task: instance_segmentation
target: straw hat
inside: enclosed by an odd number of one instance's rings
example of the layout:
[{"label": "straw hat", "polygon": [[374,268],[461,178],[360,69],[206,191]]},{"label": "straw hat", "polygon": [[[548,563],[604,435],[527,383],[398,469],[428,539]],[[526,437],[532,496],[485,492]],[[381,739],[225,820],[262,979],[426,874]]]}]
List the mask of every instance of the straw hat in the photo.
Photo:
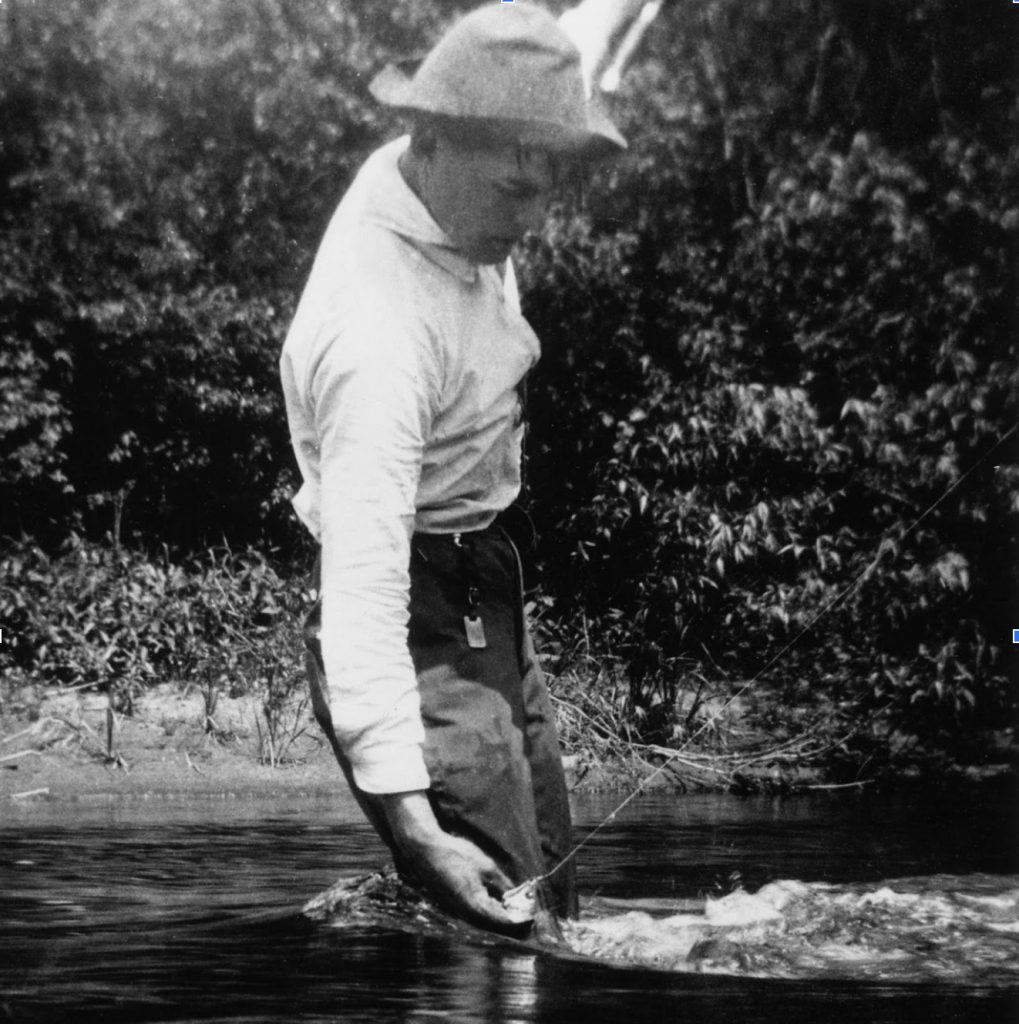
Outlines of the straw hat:
[{"label": "straw hat", "polygon": [[500,3],[490,2],[459,20],[440,40],[412,75],[395,65],[387,66],[369,86],[377,100],[396,109],[480,123],[524,144],[537,146],[572,157],[593,158],[626,148],[625,140],[600,107],[596,97],[586,97],[580,52],[549,12],[531,3]]}]

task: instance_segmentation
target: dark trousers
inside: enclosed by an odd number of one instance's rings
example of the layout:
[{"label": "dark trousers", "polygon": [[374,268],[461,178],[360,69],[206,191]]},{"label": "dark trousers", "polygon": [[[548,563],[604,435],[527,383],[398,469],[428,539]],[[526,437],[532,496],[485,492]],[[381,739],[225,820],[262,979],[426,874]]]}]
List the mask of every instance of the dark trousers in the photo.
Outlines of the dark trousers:
[{"label": "dark trousers", "polygon": [[[417,534],[412,541],[409,646],[417,676],[425,735],[424,756],[430,779],[429,796],[438,821],[445,830],[473,841],[517,884],[542,875],[556,867],[572,846],[568,801],[552,707],[525,623],[519,558],[512,542],[500,527],[459,536]],[[366,815],[392,851],[399,872],[413,881],[415,865],[403,862],[376,799],[359,789],[332,730],[319,643],[320,612],[317,605],[306,624],[312,699],[317,720],[330,741],[349,784]],[[547,908],[564,917],[578,913],[573,864],[562,865],[542,887]]]}]

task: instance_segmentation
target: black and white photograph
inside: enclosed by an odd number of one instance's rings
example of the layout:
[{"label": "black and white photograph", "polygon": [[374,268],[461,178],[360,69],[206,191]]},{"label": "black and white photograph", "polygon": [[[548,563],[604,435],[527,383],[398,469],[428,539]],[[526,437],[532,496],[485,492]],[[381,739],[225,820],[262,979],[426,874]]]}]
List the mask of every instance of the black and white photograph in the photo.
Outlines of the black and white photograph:
[{"label": "black and white photograph", "polygon": [[0,1022],[487,1024],[1016,1024],[1019,1003],[1019,0],[0,0]]}]

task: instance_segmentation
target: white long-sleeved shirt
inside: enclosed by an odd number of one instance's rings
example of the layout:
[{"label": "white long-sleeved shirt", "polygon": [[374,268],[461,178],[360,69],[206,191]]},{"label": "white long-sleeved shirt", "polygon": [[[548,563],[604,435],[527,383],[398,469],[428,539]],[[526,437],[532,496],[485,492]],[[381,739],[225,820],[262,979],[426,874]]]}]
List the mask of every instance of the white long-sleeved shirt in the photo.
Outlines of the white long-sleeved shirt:
[{"label": "white long-sleeved shirt", "polygon": [[322,649],[333,725],[361,790],[377,794],[428,788],[417,685],[407,644],[410,541],[413,532],[452,533],[485,528],[517,495],[520,484],[521,420],[518,384],[539,356],[539,342],[521,314],[511,265],[505,273],[469,262],[452,245],[401,176],[396,162],[409,141],[405,137],[383,147],[366,161],[329,224],[284,346],[280,366],[291,436],[304,484],[293,501],[299,517],[322,545]]}]

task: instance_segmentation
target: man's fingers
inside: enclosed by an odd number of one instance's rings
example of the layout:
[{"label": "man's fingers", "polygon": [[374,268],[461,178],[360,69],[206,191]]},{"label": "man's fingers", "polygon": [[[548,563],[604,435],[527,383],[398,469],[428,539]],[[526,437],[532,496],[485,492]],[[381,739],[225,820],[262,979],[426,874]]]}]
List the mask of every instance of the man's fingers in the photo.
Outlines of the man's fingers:
[{"label": "man's fingers", "polygon": [[502,893],[512,888],[512,883],[500,868],[485,854],[471,844],[460,848],[463,856],[461,872],[454,871],[461,885],[453,884],[462,905],[472,914],[486,922],[489,927],[495,927],[505,930],[518,928],[518,924],[501,903],[500,898]]},{"label": "man's fingers", "polygon": [[471,842],[461,838],[456,838],[457,850],[467,863],[469,863],[486,889],[495,891],[500,894],[513,887],[513,884],[492,858]]},{"label": "man's fingers", "polygon": [[513,920],[499,901],[487,893],[482,893],[474,902],[474,909],[478,913],[497,924],[506,925],[514,924]]},{"label": "man's fingers", "polygon": [[484,919],[488,927],[496,929],[509,934],[520,934],[522,927],[525,929],[530,926],[530,920],[523,920],[519,917],[512,914],[500,902],[489,896],[485,896],[483,905],[476,907],[475,912],[479,918]]},{"label": "man's fingers", "polygon": [[481,876],[483,881],[488,889],[496,893],[501,897],[502,894],[514,887],[509,878],[493,863],[482,871]]},{"label": "man's fingers", "polygon": [[[469,840],[443,832],[436,824],[432,830],[405,828],[404,854],[416,865],[424,883],[440,901],[462,915],[501,931],[519,931],[520,926],[506,910],[499,897],[513,887],[513,883],[490,856]],[[402,801],[391,800],[393,820],[398,824],[414,809],[414,794],[404,795]],[[424,842],[418,838],[423,832]]]}]

